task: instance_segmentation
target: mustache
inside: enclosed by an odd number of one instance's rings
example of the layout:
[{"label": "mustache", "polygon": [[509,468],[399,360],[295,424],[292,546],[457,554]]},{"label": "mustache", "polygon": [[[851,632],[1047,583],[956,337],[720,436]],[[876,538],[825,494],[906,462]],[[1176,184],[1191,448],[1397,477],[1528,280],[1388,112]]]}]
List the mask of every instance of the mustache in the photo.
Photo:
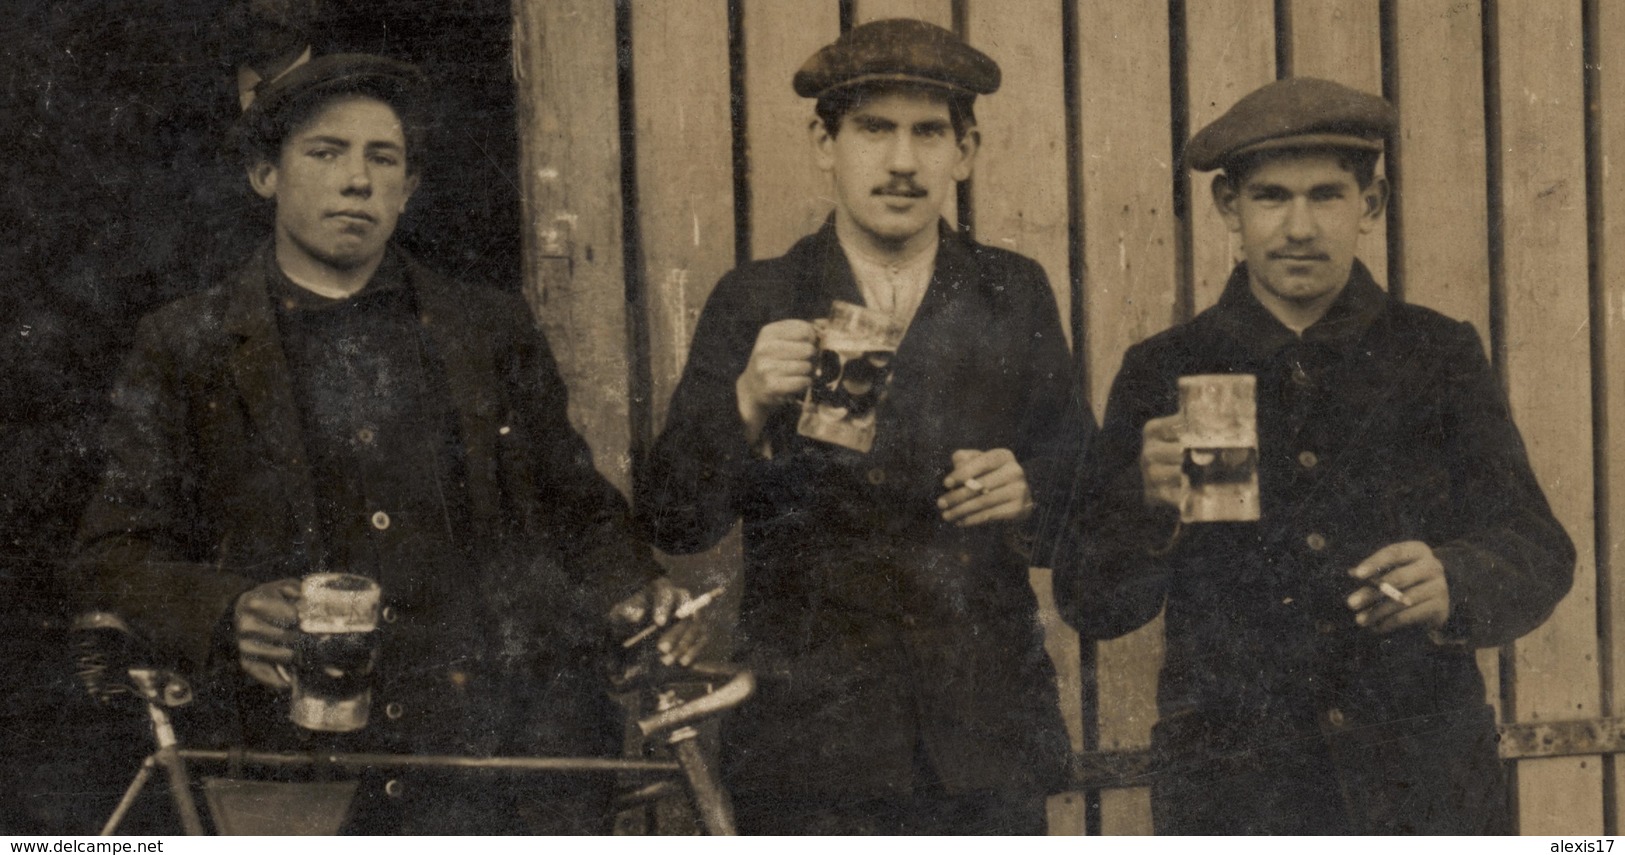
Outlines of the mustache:
[{"label": "mustache", "polygon": [[1282,260],[1306,260],[1327,261],[1331,259],[1325,252],[1311,251],[1277,250],[1269,253],[1268,258]]},{"label": "mustache", "polygon": [[925,198],[928,194],[927,190],[911,180],[906,178],[896,178],[872,190],[872,195],[895,196],[910,198]]}]

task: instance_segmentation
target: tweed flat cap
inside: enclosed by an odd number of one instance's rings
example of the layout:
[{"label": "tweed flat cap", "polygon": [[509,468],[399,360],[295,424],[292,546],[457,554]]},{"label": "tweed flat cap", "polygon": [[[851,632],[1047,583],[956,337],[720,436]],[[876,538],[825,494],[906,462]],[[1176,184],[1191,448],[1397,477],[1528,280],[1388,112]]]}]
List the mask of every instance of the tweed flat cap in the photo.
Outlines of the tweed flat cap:
[{"label": "tweed flat cap", "polygon": [[877,82],[895,82],[923,84],[971,94],[989,94],[999,89],[1000,69],[991,58],[960,40],[950,31],[922,21],[910,19],[884,19],[858,26],[814,54],[793,77],[794,90],[802,97],[816,98],[831,90]]},{"label": "tweed flat cap", "polygon": [[1393,130],[1398,120],[1395,109],[1383,98],[1333,82],[1301,76],[1272,82],[1245,96],[1220,117],[1199,131],[1188,143],[1184,155],[1189,167],[1199,171],[1217,170],[1237,156],[1261,150],[1293,148],[1340,148],[1382,151],[1384,138]]},{"label": "tweed flat cap", "polygon": [[409,105],[415,105],[423,96],[424,77],[416,66],[384,57],[367,54],[334,54],[316,58],[293,67],[276,77],[258,85],[255,96],[238,121],[235,132],[238,144],[251,150],[268,151],[277,147],[288,130],[287,121],[293,106],[309,103],[310,98],[353,92],[374,96],[391,104],[399,114]]}]

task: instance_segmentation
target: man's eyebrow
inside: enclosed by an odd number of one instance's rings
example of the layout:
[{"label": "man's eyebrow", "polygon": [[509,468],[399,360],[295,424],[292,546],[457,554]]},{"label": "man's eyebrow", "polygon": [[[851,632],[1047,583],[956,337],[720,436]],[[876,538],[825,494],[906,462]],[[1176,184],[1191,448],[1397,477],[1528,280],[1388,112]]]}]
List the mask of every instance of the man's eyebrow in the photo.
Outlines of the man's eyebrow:
[{"label": "man's eyebrow", "polygon": [[347,147],[351,144],[350,140],[342,137],[327,135],[312,135],[301,137],[298,141],[305,144],[318,143]]},{"label": "man's eyebrow", "polygon": [[405,148],[401,144],[390,140],[379,140],[366,143],[365,147],[369,149],[379,149],[381,148],[395,150],[402,150]]}]

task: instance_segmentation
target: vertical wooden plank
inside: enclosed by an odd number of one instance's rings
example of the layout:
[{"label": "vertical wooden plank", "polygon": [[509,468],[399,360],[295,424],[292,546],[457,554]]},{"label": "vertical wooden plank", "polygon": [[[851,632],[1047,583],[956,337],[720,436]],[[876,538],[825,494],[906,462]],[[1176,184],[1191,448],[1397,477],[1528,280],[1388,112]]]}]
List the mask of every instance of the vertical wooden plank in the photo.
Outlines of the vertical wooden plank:
[{"label": "vertical wooden plank", "polygon": [[[1217,118],[1248,93],[1275,79],[1275,17],[1273,0],[1198,0],[1186,3],[1186,54],[1189,130],[1193,134]],[[1192,235],[1193,309],[1198,312],[1216,303],[1240,253],[1239,243],[1226,227],[1213,204],[1210,189],[1212,173],[1188,174]]]},{"label": "vertical wooden plank", "polygon": [[1380,22],[1378,0],[1290,0],[1290,10],[1293,76],[1316,77],[1331,80],[1372,93],[1381,93]]},{"label": "vertical wooden plank", "polygon": [[1406,299],[1472,323],[1487,343],[1490,306],[1486,192],[1481,8],[1475,4],[1430,4],[1396,3],[1397,104],[1400,110],[1400,141],[1404,186],[1395,190],[1403,193]]},{"label": "vertical wooden plank", "polygon": [[[1400,112],[1398,164],[1404,181],[1394,189],[1404,207],[1404,299],[1472,323],[1486,345],[1490,340],[1490,286],[1482,50],[1482,17],[1479,5],[1395,3],[1396,102]],[[1486,699],[1500,712],[1499,649],[1487,649],[1479,652],[1479,662],[1486,679]]]},{"label": "vertical wooden plank", "polygon": [[[1061,318],[1070,318],[1071,292],[1069,267],[1065,88],[1063,60],[1063,25],[1060,5],[1023,5],[1020,15],[994,0],[971,0],[965,13],[965,40],[997,61],[1003,78],[999,92],[977,99],[976,112],[983,145],[975,168],[974,219],[978,241],[1031,256],[1044,267],[1055,293]],[[1062,710],[1074,751],[1083,748],[1079,639],[1054,610],[1049,570],[1034,569],[1030,578],[1040,603],[1040,620],[1045,630],[1046,646],[1056,664]],[[1081,797],[1052,803],[1051,832],[1082,832]]]},{"label": "vertical wooden plank", "polygon": [[999,63],[1002,79],[1000,91],[978,99],[976,110],[983,147],[975,168],[974,219],[978,241],[1031,256],[1043,266],[1054,289],[1061,318],[1070,318],[1071,295],[1068,250],[1067,166],[1061,5],[1035,4],[1021,7],[1022,14],[1011,14],[1011,7],[996,0],[973,0],[967,10],[965,39]]},{"label": "vertical wooden plank", "polygon": [[[1595,124],[1600,161],[1592,166],[1602,171],[1592,185],[1601,187],[1599,245],[1593,249],[1599,259],[1593,313],[1600,325],[1601,360],[1600,404],[1605,407],[1602,434],[1596,438],[1602,468],[1597,473],[1604,481],[1606,504],[1597,522],[1603,527],[1599,571],[1608,573],[1610,599],[1606,615],[1612,631],[1608,650],[1613,678],[1610,715],[1625,715],[1625,693],[1620,690],[1621,675],[1625,675],[1625,632],[1619,628],[1625,617],[1625,486],[1625,185],[1614,177],[1618,169],[1625,169],[1625,78],[1625,64],[1606,59],[1598,63]],[[1625,56],[1625,10],[1616,3],[1597,2],[1594,56],[1608,58]],[[1610,758],[1614,773],[1615,826],[1604,833],[1618,833],[1619,817],[1625,817],[1625,788],[1617,783],[1625,779],[1625,757]]]},{"label": "vertical wooden plank", "polygon": [[[1293,75],[1328,79],[1374,94],[1382,94],[1381,37],[1379,0],[1291,0],[1290,10]],[[1372,233],[1362,238],[1359,256],[1371,270],[1379,284],[1387,282],[1387,247],[1386,224],[1380,224]],[[1413,8],[1422,5],[1443,8],[1441,4],[1412,4]]]},{"label": "vertical wooden plank", "polygon": [[686,360],[687,349],[698,314],[716,280],[733,266],[733,187],[727,6],[707,0],[667,0],[631,5],[631,16],[639,219],[650,326],[652,389],[656,425],[662,422],[672,389]]},{"label": "vertical wooden plank", "polygon": [[790,84],[794,73],[815,51],[839,37],[839,4],[833,0],[792,4],[776,0],[743,0],[744,62],[750,195],[751,251],[754,258],[774,257],[786,251],[796,240],[816,230],[832,208],[829,182],[814,162],[808,129],[814,117],[812,100],[797,97]]},{"label": "vertical wooden plank", "polygon": [[[1091,389],[1108,390],[1128,346],[1168,327],[1175,320],[1176,282],[1172,204],[1173,173],[1169,30],[1166,5],[1103,3],[1077,0],[1078,87],[1081,99],[1081,163],[1076,165],[1082,184],[1088,359]],[[1155,686],[1163,655],[1161,619],[1133,634],[1098,646],[1099,744],[1104,751],[1146,748],[1156,716]],[[1109,834],[1151,833],[1148,790],[1110,790],[1102,795],[1102,832]],[[1094,400],[1098,415],[1106,403],[1104,393]]]},{"label": "vertical wooden plank", "polygon": [[[1596,610],[1593,505],[1592,436],[1588,293],[1576,284],[1587,281],[1581,5],[1506,2],[1491,4],[1499,37],[1498,78],[1500,126],[1505,280],[1504,369],[1514,413],[1523,430],[1535,471],[1580,553],[1574,588],[1545,625],[1515,645],[1514,690],[1516,718],[1527,721],[1597,717],[1600,713]],[[1594,834],[1602,831],[1601,764],[1598,756],[1525,761],[1518,766],[1520,829],[1525,834]]]},{"label": "vertical wooden plank", "polygon": [[570,391],[571,420],[591,444],[598,468],[626,493],[630,484],[626,305],[624,291],[615,18],[614,7],[594,0],[514,0],[514,57],[525,225],[525,288],[553,349]]},{"label": "vertical wooden plank", "polygon": [[891,18],[913,18],[929,22],[948,29],[954,26],[951,0],[857,0],[854,4],[854,17],[856,25],[875,20]]}]

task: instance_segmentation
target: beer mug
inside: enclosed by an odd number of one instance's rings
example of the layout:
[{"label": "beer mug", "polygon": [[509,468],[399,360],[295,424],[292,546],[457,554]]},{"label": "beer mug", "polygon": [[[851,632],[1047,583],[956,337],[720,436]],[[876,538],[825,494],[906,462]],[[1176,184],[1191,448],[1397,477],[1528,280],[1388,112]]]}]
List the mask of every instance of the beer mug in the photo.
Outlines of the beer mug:
[{"label": "beer mug", "polygon": [[1188,375],[1178,379],[1179,405],[1183,421],[1179,439],[1183,449],[1181,519],[1183,523],[1257,521],[1260,517],[1258,470],[1258,447],[1254,375]]},{"label": "beer mug", "polygon": [[371,679],[378,655],[377,625],[380,612],[381,589],[375,581],[358,575],[338,573],[317,573],[304,576],[297,608],[299,633],[293,666],[285,674],[293,688],[289,717],[295,724],[310,730],[333,732],[356,731],[365,726],[370,715]]},{"label": "beer mug", "polygon": [[813,379],[803,399],[798,434],[867,454],[875,439],[877,409],[886,397],[892,373],[892,359],[903,336],[904,328],[886,313],[842,301],[834,301],[830,318],[813,321],[818,337]]}]

